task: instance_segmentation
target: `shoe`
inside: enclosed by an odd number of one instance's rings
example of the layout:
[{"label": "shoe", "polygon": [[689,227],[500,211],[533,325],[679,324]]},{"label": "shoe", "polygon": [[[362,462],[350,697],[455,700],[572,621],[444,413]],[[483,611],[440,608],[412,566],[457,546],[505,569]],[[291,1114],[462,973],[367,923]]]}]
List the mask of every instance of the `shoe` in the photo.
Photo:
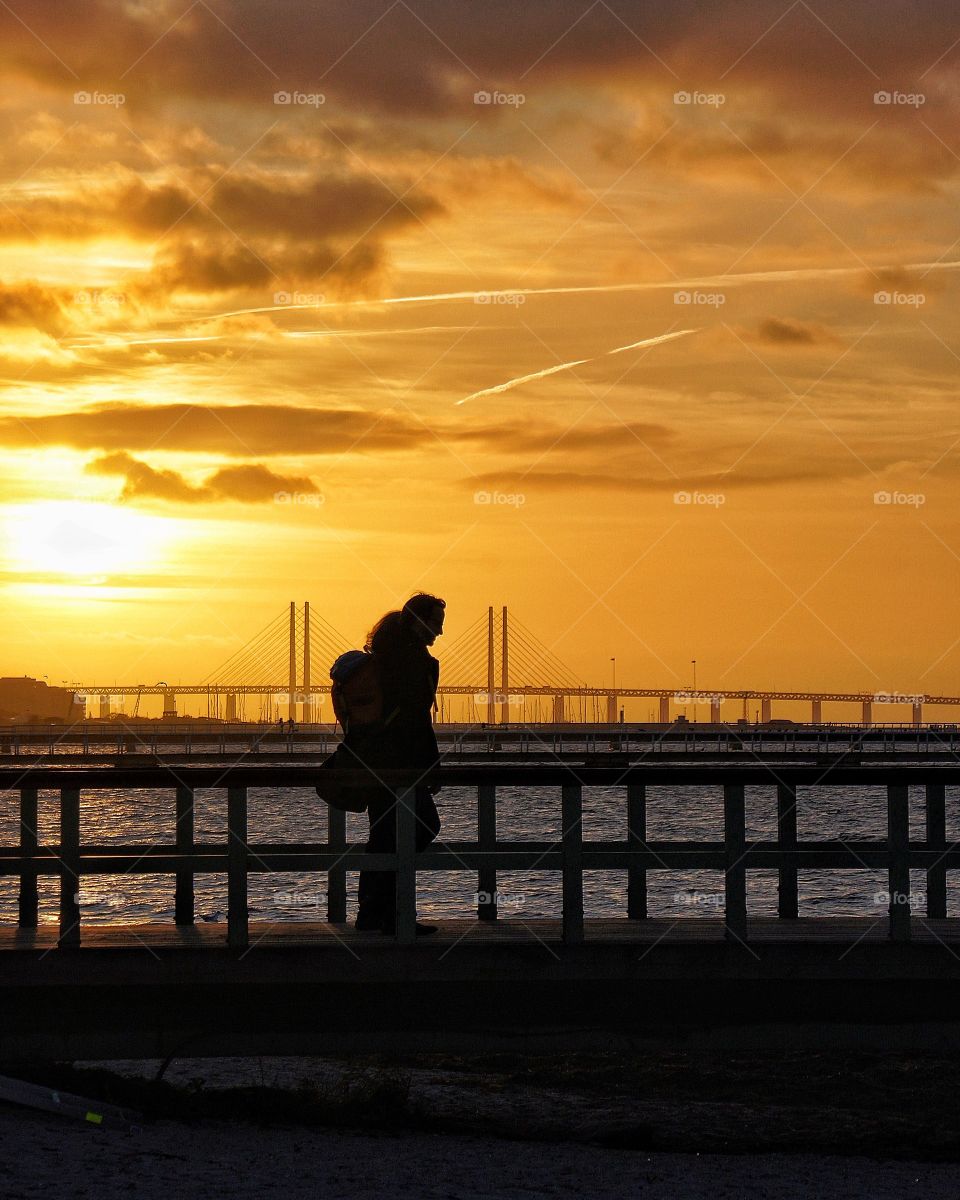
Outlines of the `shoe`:
[{"label": "shoe", "polygon": [[[436,932],[438,928],[437,926],[417,921],[415,924],[415,934],[418,936],[425,936],[430,935]],[[391,936],[396,936],[396,926],[394,921],[386,921],[380,927],[382,932]]]}]

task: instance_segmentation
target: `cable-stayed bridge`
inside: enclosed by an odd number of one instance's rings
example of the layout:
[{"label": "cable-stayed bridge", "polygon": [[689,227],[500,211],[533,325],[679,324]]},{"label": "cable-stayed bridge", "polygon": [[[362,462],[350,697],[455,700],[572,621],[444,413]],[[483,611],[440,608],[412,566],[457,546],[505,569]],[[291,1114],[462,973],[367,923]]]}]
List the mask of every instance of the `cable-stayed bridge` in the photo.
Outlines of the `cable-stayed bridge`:
[{"label": "cable-stayed bridge", "polygon": [[[924,706],[960,707],[960,696],[891,692],[796,691],[752,689],[724,690],[669,687],[638,688],[615,684],[592,686],[575,674],[514,613],[490,607],[453,641],[433,647],[443,666],[438,699],[440,722],[461,718],[487,724],[534,723],[616,723],[621,717],[620,701],[629,698],[649,698],[657,701],[659,721],[667,724],[679,707],[704,705],[713,724],[740,717],[747,720],[755,703],[761,723],[773,721],[773,701],[809,702],[811,723],[822,724],[824,703],[860,704],[862,725],[887,723],[877,718],[892,705],[909,705],[912,725],[922,725]],[[136,697],[135,716],[142,696],[163,696],[163,717],[177,717],[177,696],[205,697],[208,717],[229,721],[248,720],[275,722],[280,714],[305,723],[334,720],[331,709],[322,707],[329,692],[329,664],[352,643],[305,602],[301,607],[294,602],[207,677],[196,684],[73,684],[78,695],[99,699],[99,716],[109,716],[111,697]]]}]

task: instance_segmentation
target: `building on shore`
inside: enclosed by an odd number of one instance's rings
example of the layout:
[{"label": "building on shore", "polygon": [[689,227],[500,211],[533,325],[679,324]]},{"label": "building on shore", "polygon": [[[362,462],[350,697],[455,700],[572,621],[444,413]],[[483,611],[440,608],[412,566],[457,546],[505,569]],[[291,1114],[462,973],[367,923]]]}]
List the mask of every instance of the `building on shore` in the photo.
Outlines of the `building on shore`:
[{"label": "building on shore", "polygon": [[47,685],[42,681],[25,676],[21,677],[0,677],[0,723],[72,722],[84,720],[85,706],[72,689]]}]

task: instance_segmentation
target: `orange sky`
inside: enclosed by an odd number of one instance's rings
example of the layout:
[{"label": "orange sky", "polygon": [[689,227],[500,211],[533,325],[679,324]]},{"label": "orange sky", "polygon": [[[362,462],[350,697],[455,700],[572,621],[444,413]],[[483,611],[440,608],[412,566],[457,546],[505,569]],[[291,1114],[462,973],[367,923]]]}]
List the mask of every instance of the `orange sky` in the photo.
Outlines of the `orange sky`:
[{"label": "orange sky", "polygon": [[957,369],[960,18],[936,3],[812,5],[586,2],[289,4],[18,0],[0,11],[0,455],[0,567],[6,620],[1,674],[47,675],[51,682],[200,681],[293,600],[305,600],[356,644],[376,617],[421,587],[448,599],[448,642],[492,605],[506,604],[584,680],[607,684],[611,654],[624,685],[685,687],[695,657],[701,686],[955,693],[960,662]]}]

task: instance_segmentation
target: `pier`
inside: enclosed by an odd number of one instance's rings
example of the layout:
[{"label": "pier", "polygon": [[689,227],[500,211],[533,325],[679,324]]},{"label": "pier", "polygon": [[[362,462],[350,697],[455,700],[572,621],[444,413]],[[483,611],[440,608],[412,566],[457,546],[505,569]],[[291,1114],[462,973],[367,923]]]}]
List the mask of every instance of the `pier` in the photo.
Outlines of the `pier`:
[{"label": "pier", "polygon": [[[5,1009],[0,1056],[164,1055],[194,1038],[194,1053],[302,1052],[374,1032],[408,1037],[479,1036],[483,1030],[532,1035],[560,1026],[639,1032],[653,1022],[944,1022],[953,1030],[960,1010],[960,919],[947,916],[947,872],[960,869],[960,849],[946,837],[946,787],[960,784],[960,765],[928,762],[849,765],[840,754],[829,764],[716,763],[595,765],[484,762],[445,764],[438,775],[443,787],[471,789],[478,810],[476,840],[442,842],[416,854],[407,778],[389,777],[399,794],[397,853],[372,855],[346,841],[346,814],[331,809],[325,843],[260,843],[247,839],[251,788],[312,787],[317,768],[303,765],[50,767],[0,768],[0,790],[21,815],[21,844],[0,847],[0,874],[19,879],[18,920],[0,929],[0,995]],[[169,789],[170,836],[157,843],[96,846],[82,837],[80,794],[90,789]],[[107,925],[82,923],[77,887],[84,875],[169,874],[175,881],[175,922]],[[886,788],[887,837],[871,840],[800,840],[796,812],[811,787]],[[798,911],[799,871],[866,869],[883,872],[889,903],[874,917],[809,917]],[[717,840],[647,840],[648,788],[722,787],[723,831]],[[256,922],[248,914],[248,884],[253,873],[318,872],[326,885],[326,919]],[[723,907],[710,915],[668,918],[647,915],[648,873],[692,869],[723,872]],[[346,921],[346,873],[364,868],[397,871],[398,920],[396,936],[356,932]],[[505,789],[555,788],[562,811],[562,835],[555,840],[507,840],[498,835],[497,818]],[[447,921],[429,938],[415,936],[416,881],[426,871],[465,872],[477,901],[475,916]],[[498,872],[557,871],[562,879],[562,914],[556,920],[519,917],[498,907]],[[625,833],[619,841],[582,837],[584,788],[614,787],[622,798]],[[584,919],[585,871],[625,872],[626,904],[620,918]],[[200,788],[226,789],[228,834],[222,843],[196,841],[192,797]],[[194,909],[194,879],[210,871],[226,877],[226,921],[197,922]],[[745,827],[745,788],[767,788],[778,831],[773,840],[748,840]],[[759,868],[778,872],[778,916],[758,917],[748,911],[748,875]],[[38,792],[55,788],[59,796],[59,842],[41,846],[36,839]],[[38,924],[38,878],[59,879],[59,922]],[[923,837],[910,837],[910,788],[923,805]],[[922,871],[927,893],[922,912],[911,906],[911,871]]]}]

